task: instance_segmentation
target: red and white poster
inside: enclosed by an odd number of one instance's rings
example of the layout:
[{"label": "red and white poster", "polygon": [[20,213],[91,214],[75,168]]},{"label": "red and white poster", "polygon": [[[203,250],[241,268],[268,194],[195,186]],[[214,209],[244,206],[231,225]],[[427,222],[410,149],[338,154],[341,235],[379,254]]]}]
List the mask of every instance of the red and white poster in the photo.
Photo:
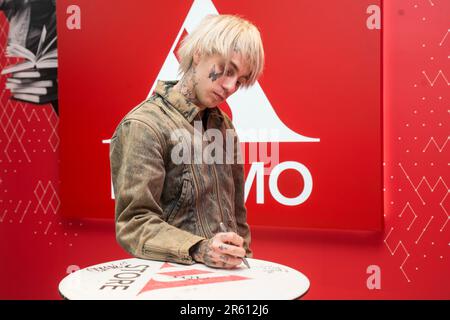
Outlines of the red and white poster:
[{"label": "red and white poster", "polygon": [[109,140],[115,128],[125,114],[149,95],[157,79],[169,80],[177,77],[178,61],[174,52],[183,36],[189,33],[206,14],[238,14],[250,20],[261,30],[266,55],[265,72],[253,88],[239,91],[219,107],[230,115],[243,146],[246,172],[246,203],[250,225],[378,230],[382,228],[383,209],[382,174],[382,129],[380,1],[367,0],[321,1],[225,1],[221,0],[169,1],[155,3],[144,0],[115,3],[108,1],[63,1],[57,7],[59,44],[60,118],[62,202],[62,214],[67,217],[113,218],[114,210],[109,161]]}]

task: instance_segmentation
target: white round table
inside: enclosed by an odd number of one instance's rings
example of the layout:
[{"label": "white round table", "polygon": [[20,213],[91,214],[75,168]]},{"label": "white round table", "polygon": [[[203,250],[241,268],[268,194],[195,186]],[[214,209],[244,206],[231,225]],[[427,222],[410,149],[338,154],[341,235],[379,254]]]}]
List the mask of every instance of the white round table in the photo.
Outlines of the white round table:
[{"label": "white round table", "polygon": [[66,299],[123,300],[141,299],[150,300],[224,300],[228,299],[239,300],[290,300],[299,298],[309,290],[310,283],[306,276],[296,270],[280,264],[256,259],[247,259],[251,267],[249,270],[244,264],[232,270],[210,268],[202,264],[186,265],[164,262],[132,258],[104,263],[82,269],[68,275],[59,283],[59,292]]}]

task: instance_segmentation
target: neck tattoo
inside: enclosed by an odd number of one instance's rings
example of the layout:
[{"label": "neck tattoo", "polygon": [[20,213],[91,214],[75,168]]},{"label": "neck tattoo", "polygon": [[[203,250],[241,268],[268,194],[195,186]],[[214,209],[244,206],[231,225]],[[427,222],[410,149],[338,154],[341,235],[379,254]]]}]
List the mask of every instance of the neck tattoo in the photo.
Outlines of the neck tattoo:
[{"label": "neck tattoo", "polygon": [[175,89],[181,93],[186,99],[189,103],[191,103],[198,104],[198,100],[195,94],[198,83],[196,79],[196,71],[195,67],[192,67],[182,78],[179,82],[175,87]]}]

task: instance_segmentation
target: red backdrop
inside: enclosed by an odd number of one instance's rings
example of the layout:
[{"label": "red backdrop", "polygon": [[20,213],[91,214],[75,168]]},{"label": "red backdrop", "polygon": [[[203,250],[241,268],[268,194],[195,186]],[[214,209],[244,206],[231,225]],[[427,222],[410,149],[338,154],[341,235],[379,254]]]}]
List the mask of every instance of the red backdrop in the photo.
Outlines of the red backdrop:
[{"label": "red backdrop", "polygon": [[[384,231],[380,233],[284,229],[252,226],[255,257],[285,264],[304,272],[311,281],[311,288],[305,299],[327,298],[433,298],[450,299],[449,261],[448,188],[449,183],[447,142],[448,138],[448,60],[449,36],[448,14],[450,5],[447,1],[409,0],[388,1],[383,9],[384,67],[384,207]],[[115,242],[113,222],[105,220],[63,218],[60,214],[59,137],[57,130],[59,122],[50,105],[39,106],[11,101],[4,89],[0,97],[0,167],[0,272],[8,277],[0,287],[0,299],[21,298],[58,298],[57,285],[69,268],[83,267],[128,256]],[[366,271],[369,265],[378,265],[381,269],[381,290],[369,290],[366,285],[368,275]],[[0,68],[8,64],[3,54],[8,27],[3,15],[0,19]],[[143,79],[136,79],[120,86],[132,86]],[[5,77],[0,77],[0,86],[4,88]],[[115,86],[113,92],[124,88]],[[179,21],[184,17],[180,12]]]},{"label": "red backdrop", "polygon": [[[286,205],[276,198],[269,187],[269,175],[264,176],[264,203],[256,203],[257,184],[255,180],[246,203],[252,225],[378,230],[382,229],[381,42],[380,30],[368,28],[366,22],[370,15],[366,11],[370,5],[380,3],[372,0],[318,1],[311,2],[291,0],[277,3],[270,1],[244,1],[234,2],[217,0],[212,2],[219,13],[240,14],[251,20],[260,28],[264,43],[267,62],[263,78],[259,81],[262,91],[244,101],[236,101],[232,116],[233,120],[264,94],[278,116],[288,128],[304,136],[318,138],[321,142],[279,142],[279,163],[294,162],[303,164],[312,175],[312,192],[305,202],[291,206]],[[116,126],[128,111],[145,99],[165,60],[186,17],[198,12],[189,11],[192,2],[165,1],[158,4],[157,10],[170,13],[170,19],[165,15],[156,15],[148,20],[148,13],[155,9],[153,3],[143,0],[133,2],[140,10],[129,11],[129,2],[109,6],[107,1],[59,1],[58,39],[61,116],[61,144],[62,214],[67,217],[88,218],[112,218],[114,214],[114,202],[111,197],[109,155],[109,145],[101,142],[111,137]],[[281,173],[277,184],[280,191],[285,197],[293,198],[303,192],[305,182],[299,172],[291,169]],[[67,29],[65,20],[68,16],[65,9],[70,4],[79,4],[82,16],[81,30]],[[258,104],[246,122],[252,122],[251,130],[270,118],[264,104]],[[246,158],[248,172],[254,159]],[[207,5],[203,5],[198,11],[206,15]],[[248,155],[254,142],[245,145]],[[269,143],[269,150],[275,147]],[[224,109],[230,111],[227,104]]]}]

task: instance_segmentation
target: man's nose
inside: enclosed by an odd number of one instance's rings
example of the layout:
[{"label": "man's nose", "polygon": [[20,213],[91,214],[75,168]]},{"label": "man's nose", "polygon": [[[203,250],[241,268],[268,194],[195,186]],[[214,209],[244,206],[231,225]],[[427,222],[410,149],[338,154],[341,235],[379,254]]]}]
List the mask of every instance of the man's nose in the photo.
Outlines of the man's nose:
[{"label": "man's nose", "polygon": [[224,90],[225,92],[223,93],[227,96],[231,94],[235,91],[236,87],[236,81],[235,79],[225,78],[223,82],[222,83],[222,87]]}]

